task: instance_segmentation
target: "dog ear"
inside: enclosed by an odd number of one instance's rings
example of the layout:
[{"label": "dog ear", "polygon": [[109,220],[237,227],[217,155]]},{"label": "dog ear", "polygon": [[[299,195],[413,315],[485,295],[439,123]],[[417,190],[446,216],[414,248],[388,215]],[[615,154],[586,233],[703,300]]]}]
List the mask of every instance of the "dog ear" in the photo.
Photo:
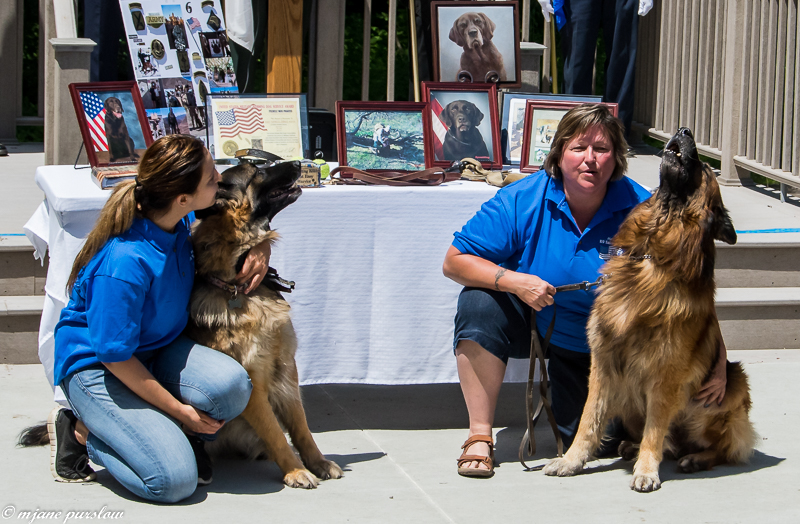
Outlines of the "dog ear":
[{"label": "dog ear", "polygon": [[458,17],[455,21],[451,30],[449,34],[449,39],[457,44],[458,46],[463,47],[466,43],[461,30],[459,29],[458,24],[461,17]]},{"label": "dog ear", "polygon": [[478,13],[482,18],[484,22],[484,29],[483,34],[484,40],[488,41],[492,39],[493,35],[496,25],[485,13]]},{"label": "dog ear", "polygon": [[473,122],[473,126],[478,126],[482,121],[484,117],[484,115],[478,108],[475,104],[472,104],[472,105],[474,112]]},{"label": "dog ear", "polygon": [[452,101],[451,103],[447,104],[444,109],[440,112],[439,116],[445,125],[449,128],[453,125],[449,113],[450,108],[453,103]]},{"label": "dog ear", "polygon": [[712,222],[711,229],[715,239],[734,245],[737,241],[737,234],[731,219],[729,215],[728,211],[720,201],[718,205],[712,207],[710,218]]}]

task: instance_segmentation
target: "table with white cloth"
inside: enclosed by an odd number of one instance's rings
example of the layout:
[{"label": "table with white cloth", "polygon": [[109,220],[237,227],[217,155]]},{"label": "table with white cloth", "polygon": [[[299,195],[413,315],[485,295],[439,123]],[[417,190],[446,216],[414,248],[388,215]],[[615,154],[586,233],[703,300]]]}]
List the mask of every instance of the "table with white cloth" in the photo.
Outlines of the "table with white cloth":
[{"label": "table with white cloth", "polygon": [[[273,247],[270,263],[284,279],[296,281],[295,291],[284,295],[292,307],[292,319],[298,338],[297,363],[301,384],[335,383],[406,384],[458,382],[453,349],[453,319],[461,286],[443,276],[441,266],[452,237],[497,189],[482,182],[457,181],[433,187],[331,186],[304,189],[299,200],[275,216],[272,226],[282,237]],[[39,356],[53,384],[53,330],[67,301],[66,284],[73,262],[111,191],[99,189],[92,181],[89,170],[63,166],[46,166],[38,168],[34,179],[47,197],[24,227],[40,258],[49,248],[50,262],[45,288],[46,299],[39,332]],[[518,380],[527,378],[527,361],[511,361],[506,380]]]}]

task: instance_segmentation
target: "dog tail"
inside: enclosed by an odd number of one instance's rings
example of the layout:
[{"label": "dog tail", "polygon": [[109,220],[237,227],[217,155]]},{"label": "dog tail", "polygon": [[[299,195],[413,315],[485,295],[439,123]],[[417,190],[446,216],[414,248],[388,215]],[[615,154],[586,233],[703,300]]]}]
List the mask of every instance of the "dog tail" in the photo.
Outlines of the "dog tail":
[{"label": "dog tail", "polygon": [[23,430],[19,435],[17,445],[21,447],[25,447],[42,446],[50,443],[46,422],[39,425],[31,426]]}]

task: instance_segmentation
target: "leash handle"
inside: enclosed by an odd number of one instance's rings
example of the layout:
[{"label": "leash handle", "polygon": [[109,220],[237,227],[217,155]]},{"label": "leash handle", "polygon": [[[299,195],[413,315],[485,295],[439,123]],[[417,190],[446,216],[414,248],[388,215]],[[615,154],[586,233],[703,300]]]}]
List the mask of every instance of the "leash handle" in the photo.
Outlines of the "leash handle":
[{"label": "leash handle", "polygon": [[[549,395],[549,379],[545,363],[545,355],[549,345],[555,323],[557,308],[553,303],[553,316],[547,330],[544,340],[544,346],[540,345],[536,324],[536,312],[532,308],[531,315],[531,351],[528,380],[526,388],[526,419],[527,427],[526,432],[521,441],[518,453],[519,461],[527,471],[534,471],[542,467],[533,468],[527,465],[525,461],[526,450],[529,457],[534,457],[536,449],[534,429],[543,408],[546,410],[548,418],[556,439],[558,456],[563,456],[563,442],[555,420]],[[534,411],[533,405],[533,389],[535,370],[535,364],[538,360],[540,367],[539,403]]]}]

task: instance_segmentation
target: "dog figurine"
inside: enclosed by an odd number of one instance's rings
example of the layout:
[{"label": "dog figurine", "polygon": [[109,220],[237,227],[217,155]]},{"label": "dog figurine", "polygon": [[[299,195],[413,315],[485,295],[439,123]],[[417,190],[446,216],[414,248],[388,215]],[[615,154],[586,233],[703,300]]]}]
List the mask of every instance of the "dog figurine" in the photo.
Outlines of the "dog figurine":
[{"label": "dog figurine", "polygon": [[471,157],[480,160],[489,160],[489,153],[481,132],[477,129],[484,117],[483,113],[471,102],[463,100],[459,100],[448,103],[439,116],[448,129],[442,148],[443,160],[460,160],[467,157]]},{"label": "dog figurine", "polygon": [[[208,444],[208,452],[217,455],[227,450],[253,458],[266,455],[282,469],[284,483],[291,487],[316,488],[319,479],[340,478],[343,474],[340,467],[323,456],[316,445],[310,432],[301,401],[297,370],[294,358],[297,343],[289,312],[291,306],[281,297],[275,274],[248,295],[238,294],[233,279],[240,270],[249,249],[265,240],[275,241],[278,236],[270,227],[270,222],[277,213],[296,200],[301,194],[300,188],[294,186],[301,173],[299,162],[284,162],[265,170],[246,163],[226,170],[220,183],[215,205],[197,214],[200,221],[193,231],[196,266],[196,278],[190,302],[190,319],[186,331],[193,340],[227,354],[241,363],[248,373],[253,385],[251,397],[243,414],[223,426],[216,441]],[[294,452],[285,438],[282,426],[287,430],[300,458]]]},{"label": "dog figurine", "polygon": [[[492,41],[491,42],[496,25],[485,13],[469,12],[457,17],[449,34],[449,39],[464,49],[460,59],[460,72],[466,72],[471,76],[470,81],[475,82],[488,82],[507,81],[507,76],[502,55]],[[460,79],[458,74],[455,80]]]},{"label": "dog figurine", "polygon": [[123,117],[124,110],[121,101],[115,97],[108,97],[103,104],[106,112],[104,126],[109,154],[109,161],[112,162],[123,159],[128,159],[135,162],[140,156],[136,153],[133,141],[129,134],[127,126]]},{"label": "dog figurine", "polygon": [[[654,195],[631,212],[612,241],[614,254],[602,271],[610,276],[600,287],[587,326],[592,358],[587,400],[574,442],[564,457],[553,460],[543,469],[546,475],[570,476],[580,472],[599,444],[607,421],[614,416],[621,419],[628,434],[640,443],[630,487],[640,493],[660,489],[659,467],[664,451],[678,459],[678,469],[684,473],[708,469],[718,464],[744,462],[751,456],[757,437],[748,416],[751,404],[747,377],[740,363],[727,363],[727,389],[722,403],[705,406],[693,399],[716,363],[721,337],[714,301],[715,239],[734,244],[737,238],[712,170],[700,161],[691,131],[682,127],[665,146],[660,171],[660,186]],[[637,456],[637,445],[628,440],[620,445],[620,455],[629,460]]]}]

